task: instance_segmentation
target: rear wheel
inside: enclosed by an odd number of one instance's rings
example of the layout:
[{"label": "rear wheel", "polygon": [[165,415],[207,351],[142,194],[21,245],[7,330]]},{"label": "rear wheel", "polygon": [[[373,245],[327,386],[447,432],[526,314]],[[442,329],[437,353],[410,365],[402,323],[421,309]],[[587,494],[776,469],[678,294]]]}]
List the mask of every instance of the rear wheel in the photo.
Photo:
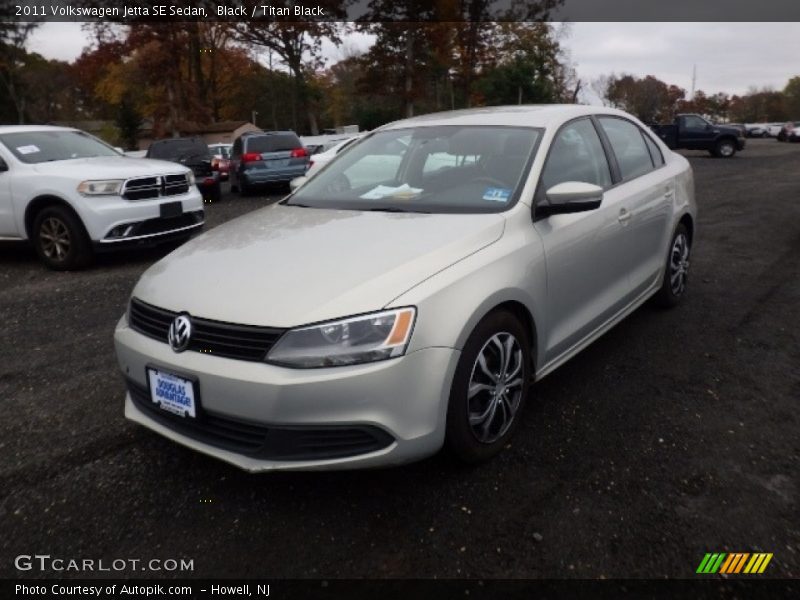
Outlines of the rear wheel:
[{"label": "rear wheel", "polygon": [[88,237],[82,224],[76,215],[70,210],[62,206],[49,206],[40,211],[34,220],[32,231],[32,241],[39,257],[50,268],[56,270],[70,270],[82,268],[90,264],[93,255]]},{"label": "rear wheel", "polygon": [[487,316],[475,329],[465,344],[455,373],[448,405],[446,437],[446,447],[463,462],[473,463],[484,461],[499,453],[511,437],[516,427],[528,393],[531,367],[529,334],[514,314],[499,310]]},{"label": "rear wheel", "polygon": [[690,262],[691,240],[687,229],[684,224],[679,224],[673,236],[667,258],[661,287],[654,297],[655,303],[663,308],[670,308],[676,306],[685,295],[688,278],[688,273]]}]

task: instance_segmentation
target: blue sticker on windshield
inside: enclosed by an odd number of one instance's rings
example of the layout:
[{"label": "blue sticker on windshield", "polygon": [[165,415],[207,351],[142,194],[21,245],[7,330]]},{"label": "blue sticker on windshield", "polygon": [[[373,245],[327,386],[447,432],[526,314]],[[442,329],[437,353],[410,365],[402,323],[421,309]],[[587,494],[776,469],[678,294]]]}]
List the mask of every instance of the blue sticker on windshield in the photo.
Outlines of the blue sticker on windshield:
[{"label": "blue sticker on windshield", "polygon": [[483,200],[493,201],[500,202],[508,202],[511,194],[511,190],[504,188],[493,188],[491,187],[486,189],[482,197]]}]

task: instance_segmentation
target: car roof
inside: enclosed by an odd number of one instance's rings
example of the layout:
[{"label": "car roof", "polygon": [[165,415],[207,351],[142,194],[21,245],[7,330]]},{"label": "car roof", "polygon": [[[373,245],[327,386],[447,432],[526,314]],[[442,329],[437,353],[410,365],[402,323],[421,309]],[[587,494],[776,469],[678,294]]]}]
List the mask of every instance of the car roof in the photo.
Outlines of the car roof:
[{"label": "car roof", "polygon": [[81,131],[75,128],[45,125],[0,125],[0,133],[19,133],[24,132],[47,131]]},{"label": "car roof", "polygon": [[259,132],[251,131],[245,132],[241,134],[241,137],[259,136],[272,135],[279,135],[292,134],[296,135],[295,131],[289,130],[282,130],[278,131],[257,131]]},{"label": "car roof", "polygon": [[390,123],[380,128],[381,130],[423,126],[454,125],[485,125],[539,127],[556,126],[576,117],[595,114],[605,114],[633,118],[628,113],[608,107],[571,104],[549,104],[547,105],[521,105],[486,107],[443,112],[428,114]]}]

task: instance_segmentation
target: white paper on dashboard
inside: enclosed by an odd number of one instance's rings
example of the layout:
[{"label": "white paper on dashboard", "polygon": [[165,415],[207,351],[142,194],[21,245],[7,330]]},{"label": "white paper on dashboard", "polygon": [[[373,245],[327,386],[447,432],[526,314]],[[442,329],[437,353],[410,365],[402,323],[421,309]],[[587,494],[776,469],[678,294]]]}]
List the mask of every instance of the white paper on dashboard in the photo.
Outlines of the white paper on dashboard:
[{"label": "white paper on dashboard", "polygon": [[40,152],[40,149],[35,145],[27,145],[21,146],[16,148],[19,153],[24,155],[29,154]]},{"label": "white paper on dashboard", "polygon": [[359,197],[363,199],[380,199],[389,196],[410,196],[418,194],[424,190],[417,188],[413,188],[406,184],[400,185],[402,186],[395,187],[380,185],[377,186],[368,192]]}]

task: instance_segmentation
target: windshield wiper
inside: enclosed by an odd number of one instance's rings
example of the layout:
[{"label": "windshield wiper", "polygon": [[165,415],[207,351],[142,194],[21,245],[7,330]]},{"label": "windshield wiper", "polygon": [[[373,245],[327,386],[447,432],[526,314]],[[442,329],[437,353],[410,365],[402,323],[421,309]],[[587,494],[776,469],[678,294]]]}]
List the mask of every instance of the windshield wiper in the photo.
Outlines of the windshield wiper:
[{"label": "windshield wiper", "polygon": [[365,209],[371,212],[377,212],[400,213],[415,213],[430,214],[430,211],[427,211],[415,209],[409,209],[397,207],[374,207],[376,208]]}]

